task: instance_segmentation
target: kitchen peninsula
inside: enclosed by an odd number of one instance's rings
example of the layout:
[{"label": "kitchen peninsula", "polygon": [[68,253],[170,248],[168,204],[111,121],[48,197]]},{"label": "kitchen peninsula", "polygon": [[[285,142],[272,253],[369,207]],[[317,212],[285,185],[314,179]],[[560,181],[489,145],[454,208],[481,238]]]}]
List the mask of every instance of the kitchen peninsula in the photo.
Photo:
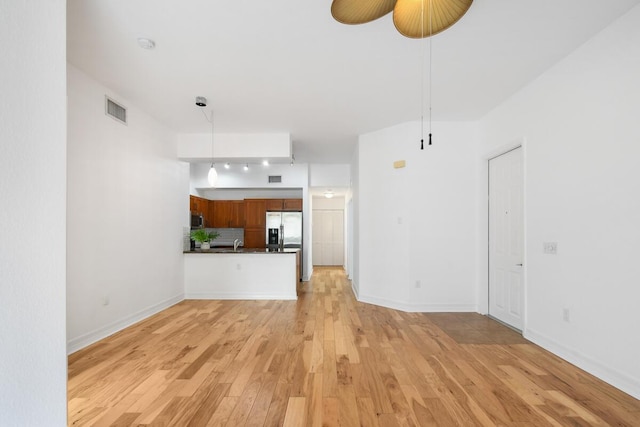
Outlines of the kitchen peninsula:
[{"label": "kitchen peninsula", "polygon": [[250,249],[221,249],[216,248],[209,250],[184,251],[184,270],[185,298],[190,299],[267,299],[290,300],[297,299],[297,287],[300,278],[299,274],[300,250],[296,248],[276,250],[271,250],[262,248]]}]

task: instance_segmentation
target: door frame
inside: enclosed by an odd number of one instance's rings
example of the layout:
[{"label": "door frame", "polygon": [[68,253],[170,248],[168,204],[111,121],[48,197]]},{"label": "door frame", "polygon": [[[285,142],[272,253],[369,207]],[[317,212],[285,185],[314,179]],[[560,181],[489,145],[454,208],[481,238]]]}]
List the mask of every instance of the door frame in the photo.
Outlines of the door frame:
[{"label": "door frame", "polygon": [[523,137],[501,146],[486,153],[483,157],[484,190],[486,195],[483,215],[485,220],[484,225],[485,229],[483,249],[486,255],[485,276],[486,283],[485,290],[486,299],[482,302],[482,306],[480,310],[489,317],[504,324],[504,323],[489,315],[490,283],[490,250],[489,245],[490,231],[489,227],[490,221],[490,196],[489,192],[490,186],[489,165],[489,161],[514,150],[520,148],[522,151],[522,155],[523,195],[523,274],[522,278],[523,284],[523,316],[522,331],[518,331],[524,336],[527,329],[528,319],[528,254],[527,249],[528,245],[527,222],[527,143],[526,139]]}]

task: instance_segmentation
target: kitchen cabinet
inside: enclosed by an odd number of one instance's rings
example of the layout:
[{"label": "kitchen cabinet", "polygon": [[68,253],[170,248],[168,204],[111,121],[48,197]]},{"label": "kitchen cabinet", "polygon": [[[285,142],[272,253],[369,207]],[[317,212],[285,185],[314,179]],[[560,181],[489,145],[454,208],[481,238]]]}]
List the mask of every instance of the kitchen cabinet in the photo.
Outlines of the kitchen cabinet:
[{"label": "kitchen cabinet", "polygon": [[264,229],[266,225],[266,199],[245,199],[244,203],[245,205],[245,228],[260,228]]},{"label": "kitchen cabinet", "polygon": [[231,215],[231,205],[230,201],[216,200],[212,202],[215,207],[214,209],[213,224],[213,228],[229,228],[229,218]]},{"label": "kitchen cabinet", "polygon": [[243,228],[245,225],[245,212],[244,201],[240,200],[218,200],[210,202],[215,206],[213,218],[213,227],[218,228]]},{"label": "kitchen cabinet", "polygon": [[266,248],[265,228],[258,228],[250,229],[244,228],[244,248]]},{"label": "kitchen cabinet", "polygon": [[262,248],[266,247],[266,215],[267,199],[244,199],[245,215],[245,221],[244,246],[248,248]]},{"label": "kitchen cabinet", "polygon": [[190,211],[193,212],[200,213],[204,215],[206,215],[208,210],[208,200],[200,197],[191,195],[190,198]]},{"label": "kitchen cabinet", "polygon": [[302,211],[302,199],[266,199],[266,211]]},{"label": "kitchen cabinet", "polygon": [[213,223],[214,215],[215,208],[212,201],[196,196],[190,195],[190,211],[193,213],[202,214],[204,222],[204,227],[209,228],[214,227]]},{"label": "kitchen cabinet", "polygon": [[215,215],[215,207],[214,202],[210,200],[206,200],[207,207],[207,211],[204,215],[204,219],[205,227],[208,228],[213,228],[215,227],[214,223]]},{"label": "kitchen cabinet", "polygon": [[266,210],[269,211],[282,211],[283,207],[283,199],[267,199],[266,202]]},{"label": "kitchen cabinet", "polygon": [[283,206],[282,210],[285,211],[302,211],[302,199],[284,199],[283,202]]},{"label": "kitchen cabinet", "polygon": [[230,223],[232,228],[240,228],[245,227],[245,204],[243,200],[237,201],[232,201],[232,206],[231,219]]}]

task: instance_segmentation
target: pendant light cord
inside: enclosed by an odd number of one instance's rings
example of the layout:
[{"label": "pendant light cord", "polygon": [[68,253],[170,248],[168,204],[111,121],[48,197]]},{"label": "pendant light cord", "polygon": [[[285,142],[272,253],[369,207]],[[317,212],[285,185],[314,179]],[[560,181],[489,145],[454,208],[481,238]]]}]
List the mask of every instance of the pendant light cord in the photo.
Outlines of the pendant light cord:
[{"label": "pendant light cord", "polygon": [[213,112],[213,108],[211,111],[211,117],[207,116],[203,109],[201,109],[202,113],[207,121],[211,124],[212,134],[212,161],[211,166],[212,168],[214,164],[213,159],[214,161],[214,127]]},{"label": "pendant light cord", "polygon": [[432,135],[431,131],[432,127],[432,25],[433,5],[433,0],[429,0],[429,140],[428,144],[431,145],[432,143],[431,139]]},{"label": "pendant light cord", "polygon": [[[424,79],[424,67],[425,57],[425,50],[423,46],[420,50],[421,52],[421,99],[420,103],[421,107],[421,144],[420,149],[423,150],[424,148]],[[422,0],[421,5],[421,39],[424,39],[424,0]]]},{"label": "pendant light cord", "polygon": [[[429,95],[428,104],[429,135],[428,145],[432,145],[432,26],[433,4],[433,0],[429,0],[429,39],[428,43],[429,59],[429,79],[428,83]],[[421,49],[421,148],[422,151],[424,148],[424,112],[425,104],[424,100],[425,72],[424,66],[425,60],[425,49],[424,45]],[[425,9],[424,4],[425,0],[422,0],[421,5],[421,38],[425,39],[424,24],[424,17]]]}]

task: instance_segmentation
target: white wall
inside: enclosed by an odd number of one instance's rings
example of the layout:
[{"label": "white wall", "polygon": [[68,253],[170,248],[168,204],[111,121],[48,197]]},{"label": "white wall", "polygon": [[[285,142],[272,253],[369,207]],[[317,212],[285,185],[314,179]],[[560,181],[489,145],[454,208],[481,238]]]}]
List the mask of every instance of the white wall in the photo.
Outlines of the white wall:
[{"label": "white wall", "polygon": [[[640,107],[640,25],[639,5],[483,119],[483,156],[515,141],[525,139],[526,221],[526,337],[635,396],[640,399],[640,341],[638,337],[640,289],[640,227],[638,223],[640,216],[640,128],[638,122]],[[542,254],[543,241],[558,241],[558,254],[554,256]],[[563,321],[563,308],[570,309],[570,322]],[[486,290],[486,275],[481,275],[482,289]],[[486,181],[486,174],[482,173],[478,178]],[[479,256],[486,260],[486,251]],[[486,213],[481,203],[479,210]]]},{"label": "white wall", "polygon": [[[107,88],[102,86],[70,64],[68,70],[68,229],[67,239],[68,269],[67,295],[68,315],[68,350],[73,351],[112,333],[132,323],[181,300],[184,292],[182,243],[183,227],[188,226],[189,165],[176,160],[176,136],[165,127]],[[105,94],[128,107],[128,126],[123,125],[104,114],[104,98]]]},{"label": "white wall", "polygon": [[[420,150],[420,125],[415,121],[360,136],[358,145],[357,166],[353,171],[357,178],[354,188],[356,257],[355,273],[359,300],[409,311],[476,311],[476,213],[477,125],[473,123],[433,123],[434,145]],[[406,168],[394,169],[393,162],[397,160],[406,160]]]},{"label": "white wall", "polygon": [[[223,164],[215,164],[218,175],[218,181],[216,187],[218,189],[256,188],[265,189],[283,189],[300,188],[304,189],[308,188],[308,164],[295,164],[291,166],[288,164],[272,164],[266,167],[259,164],[249,164],[249,171],[245,172],[242,168],[243,164],[232,164],[229,170],[225,169]],[[210,164],[200,163],[192,163],[191,168],[190,179],[193,190],[201,192],[211,188],[207,180],[207,175],[210,168]],[[271,175],[280,175],[282,179],[282,183],[269,183],[267,178]]]},{"label": "white wall", "polygon": [[359,151],[357,146],[353,153],[350,165],[351,171],[350,194],[351,198],[350,200],[351,210],[346,212],[351,218],[352,227],[347,229],[348,239],[352,243],[348,245],[348,256],[351,261],[350,276],[353,291],[357,298],[360,299],[360,242],[359,243],[360,227],[359,221],[360,213],[360,186],[359,182],[360,176],[360,166]]},{"label": "white wall", "polygon": [[350,183],[350,165],[346,164],[309,164],[310,187],[317,187],[334,188],[339,187],[349,187]]},{"label": "white wall", "polygon": [[65,1],[56,0],[44,2],[4,1],[0,2],[0,77],[1,98],[0,111],[0,241],[0,424],[8,426],[66,426],[65,281],[65,172],[66,155],[65,56]]},{"label": "white wall", "polygon": [[296,253],[258,253],[254,254],[248,253],[235,254],[231,253],[207,254],[197,253],[184,255],[185,295],[187,299],[239,299],[256,300],[261,299],[284,300],[297,300],[296,290],[297,288]]},{"label": "white wall", "polygon": [[290,133],[224,134],[214,133],[212,142],[211,132],[202,134],[178,134],[177,139],[177,148],[178,158],[185,161],[210,161],[213,155],[217,162],[232,161],[236,159],[255,159],[258,163],[265,159],[272,161],[276,160],[289,162],[291,158],[292,145]]},{"label": "white wall", "polygon": [[321,196],[313,196],[313,210],[345,210],[345,198],[341,196],[337,196],[332,198],[328,198]]}]

